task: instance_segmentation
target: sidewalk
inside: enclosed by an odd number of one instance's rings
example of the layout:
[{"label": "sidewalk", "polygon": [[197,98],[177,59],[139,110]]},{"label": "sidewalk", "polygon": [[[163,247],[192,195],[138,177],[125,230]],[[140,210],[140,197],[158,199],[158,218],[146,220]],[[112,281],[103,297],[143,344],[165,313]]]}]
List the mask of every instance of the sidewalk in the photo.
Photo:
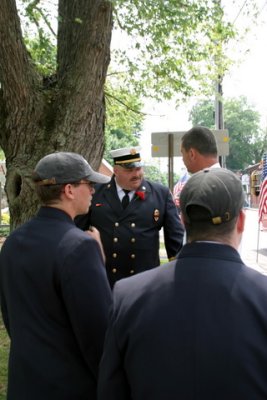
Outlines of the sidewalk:
[{"label": "sidewalk", "polygon": [[267,230],[258,230],[258,209],[254,209],[248,208],[246,211],[246,223],[242,241],[240,248],[241,257],[245,264],[267,275]]}]

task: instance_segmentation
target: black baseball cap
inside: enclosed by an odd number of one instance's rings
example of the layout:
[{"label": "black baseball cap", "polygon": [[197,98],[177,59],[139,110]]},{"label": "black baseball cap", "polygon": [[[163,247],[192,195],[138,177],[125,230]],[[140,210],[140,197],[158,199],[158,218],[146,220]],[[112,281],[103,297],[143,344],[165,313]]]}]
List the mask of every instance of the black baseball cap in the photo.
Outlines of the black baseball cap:
[{"label": "black baseball cap", "polygon": [[244,204],[244,193],[241,181],[232,171],[221,168],[211,168],[209,169],[205,169],[196,173],[188,180],[183,189],[180,196],[180,206],[185,222],[190,223],[195,220],[194,217],[190,216],[190,206],[199,206],[207,210],[205,219],[215,225],[230,221],[231,220],[238,215]]},{"label": "black baseball cap", "polygon": [[33,176],[34,180],[37,184],[46,186],[51,185],[63,184],[79,182],[81,179],[85,179],[91,182],[100,183],[106,183],[110,181],[110,177],[99,173],[93,170],[89,164],[80,154],[69,152],[55,152],[44,157],[38,162],[34,170]]}]

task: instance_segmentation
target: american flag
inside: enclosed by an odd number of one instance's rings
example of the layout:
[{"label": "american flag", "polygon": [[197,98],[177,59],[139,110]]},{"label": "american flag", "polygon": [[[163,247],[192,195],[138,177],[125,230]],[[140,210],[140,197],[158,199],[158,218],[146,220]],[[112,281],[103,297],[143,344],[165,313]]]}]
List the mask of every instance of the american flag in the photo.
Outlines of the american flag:
[{"label": "american flag", "polygon": [[267,154],[264,154],[263,159],[262,172],[261,179],[262,181],[260,189],[259,200],[259,222],[262,221],[264,213],[265,214],[267,214]]},{"label": "american flag", "polygon": [[190,177],[190,175],[186,172],[178,181],[174,187],[173,191],[173,195],[174,201],[176,206],[179,207],[179,200],[180,194],[185,184],[188,180]]}]

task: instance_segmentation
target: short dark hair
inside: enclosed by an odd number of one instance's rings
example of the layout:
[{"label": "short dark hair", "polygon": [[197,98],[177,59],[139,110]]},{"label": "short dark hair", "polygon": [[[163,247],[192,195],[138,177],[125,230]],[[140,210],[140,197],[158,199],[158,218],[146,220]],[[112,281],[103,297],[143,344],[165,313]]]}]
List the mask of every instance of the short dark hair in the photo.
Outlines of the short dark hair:
[{"label": "short dark hair", "polygon": [[62,192],[63,188],[66,185],[58,185],[40,186],[36,185],[36,187],[35,187],[38,198],[43,205],[52,205],[55,201],[59,200]]},{"label": "short dark hair", "polygon": [[[66,184],[60,184],[42,185],[38,185],[38,182],[40,182],[40,177],[35,173],[32,174],[32,179],[35,184],[35,190],[39,200],[41,204],[46,205],[50,205],[54,204],[55,201],[60,200],[61,194],[63,189]],[[75,183],[71,183],[72,185],[77,186],[80,184],[77,182]]]},{"label": "short dark hair", "polygon": [[196,205],[191,205],[187,207],[187,212],[190,216],[190,222],[184,221],[185,228],[187,237],[189,241],[204,240],[209,240],[216,241],[216,239],[220,240],[224,238],[229,238],[229,233],[230,235],[233,231],[238,217],[235,217],[229,221],[221,224],[215,225],[211,222],[211,216],[209,212],[206,208]]},{"label": "short dark hair", "polygon": [[181,140],[182,142],[182,146],[187,152],[191,148],[196,149],[200,154],[205,155],[210,155],[217,156],[218,153],[217,148],[216,140],[214,135],[211,130],[205,127],[201,126],[195,126],[184,134]]}]

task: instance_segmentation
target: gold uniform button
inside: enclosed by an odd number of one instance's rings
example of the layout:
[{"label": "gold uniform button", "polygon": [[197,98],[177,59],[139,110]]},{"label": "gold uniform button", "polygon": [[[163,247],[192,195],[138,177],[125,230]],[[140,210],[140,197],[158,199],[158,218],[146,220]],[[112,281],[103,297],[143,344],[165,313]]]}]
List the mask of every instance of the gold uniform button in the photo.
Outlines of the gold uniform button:
[{"label": "gold uniform button", "polygon": [[131,227],[135,227],[135,223],[131,223]]},{"label": "gold uniform button", "polygon": [[112,274],[113,272],[115,274],[117,271],[116,267],[115,269],[114,267],[112,270]]},{"label": "gold uniform button", "polygon": [[136,242],[136,239],[135,238],[131,238],[131,242],[134,243]]},{"label": "gold uniform button", "polygon": [[118,242],[118,238],[116,236],[114,239],[113,237],[113,242],[117,243]]},{"label": "gold uniform button", "polygon": [[119,223],[117,221],[115,224],[115,227],[118,227],[119,225]]},{"label": "gold uniform button", "polygon": [[134,269],[130,270],[130,274],[134,274],[136,272],[133,270]]},{"label": "gold uniform button", "polygon": [[113,253],[112,256],[113,258],[117,258],[117,253]]},{"label": "gold uniform button", "polygon": [[136,259],[134,258],[136,257],[135,254],[131,254],[130,258],[131,257],[132,259]]}]

